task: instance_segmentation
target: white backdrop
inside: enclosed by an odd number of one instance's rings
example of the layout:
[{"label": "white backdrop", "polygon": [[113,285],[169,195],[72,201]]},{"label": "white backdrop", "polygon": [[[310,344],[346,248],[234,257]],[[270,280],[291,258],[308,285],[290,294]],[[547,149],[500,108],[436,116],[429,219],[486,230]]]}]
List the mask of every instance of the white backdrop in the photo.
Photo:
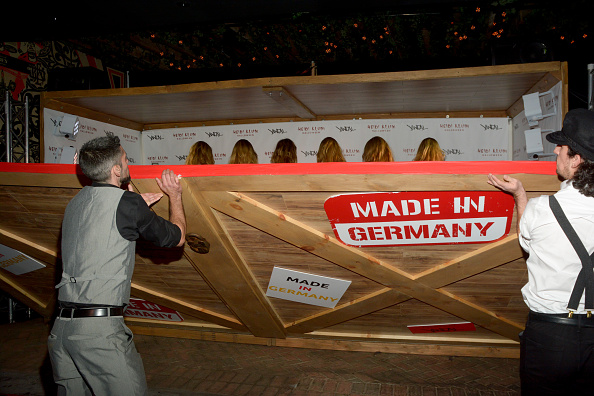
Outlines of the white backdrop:
[{"label": "white backdrop", "polygon": [[74,142],[55,134],[64,113],[45,108],[44,114],[45,130],[45,163],[60,163],[62,148],[71,146],[78,150],[86,142],[109,131],[120,137],[131,164],[156,164],[171,165],[184,164],[192,143],[202,139],[212,147],[216,164],[227,164],[235,141],[245,138],[252,143],[258,155],[259,163],[268,163],[279,139],[290,138],[296,143],[298,151],[298,163],[315,163],[319,143],[329,135],[338,141],[348,162],[361,162],[364,145],[372,137],[381,136],[389,143],[396,161],[409,161],[414,158],[419,143],[426,137],[436,138],[449,161],[488,161],[511,160],[510,143],[510,132],[511,124],[507,118],[447,118],[356,120],[268,123],[164,129],[141,132],[93,120],[80,117],[80,130]]},{"label": "white backdrop", "polygon": [[245,139],[251,142],[258,155],[259,163],[269,163],[276,144],[280,139],[289,138],[296,144],[298,153],[298,162],[305,163],[316,162],[316,156],[320,142],[327,136],[335,138],[341,146],[346,160],[350,162],[361,162],[364,145],[373,136],[382,136],[391,147],[395,161],[411,161],[414,157],[419,143],[426,137],[436,138],[446,155],[446,160],[455,161],[477,161],[512,160],[509,147],[510,125],[508,118],[468,118],[462,119],[444,118],[426,119],[393,119],[324,121],[272,123],[194,127],[143,131],[142,136],[144,164],[183,164],[193,143],[200,140],[204,141],[212,147],[216,165],[228,163],[235,142],[240,139]]}]

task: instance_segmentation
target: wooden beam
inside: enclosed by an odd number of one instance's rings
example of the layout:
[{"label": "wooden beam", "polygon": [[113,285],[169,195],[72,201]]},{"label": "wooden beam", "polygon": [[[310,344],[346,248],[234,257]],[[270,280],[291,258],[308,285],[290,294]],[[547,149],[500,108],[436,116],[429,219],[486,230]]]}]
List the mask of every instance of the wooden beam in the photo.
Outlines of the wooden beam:
[{"label": "wooden beam", "polygon": [[21,237],[5,229],[0,229],[0,244],[3,244],[28,255],[45,263],[50,265],[55,266],[58,259],[58,254],[56,250],[49,249],[34,242]]},{"label": "wooden beam", "polygon": [[[366,338],[357,338],[351,335],[330,334],[310,335],[303,337],[292,336],[285,339],[261,338],[250,335],[216,331],[197,330],[184,326],[167,325],[166,327],[154,325],[149,326],[143,325],[142,321],[135,319],[127,319],[130,328],[135,334],[168,337],[194,339],[221,342],[250,344],[268,346],[352,351],[431,355],[513,358],[518,359],[520,350],[517,343],[511,342],[493,342],[493,340],[482,340],[470,341],[466,344],[462,344],[458,341],[452,343],[447,340],[432,339],[432,342],[421,343],[408,339],[402,339],[395,337],[373,340]],[[331,336],[335,339],[326,339]]]},{"label": "wooden beam", "polygon": [[[46,318],[51,317],[56,303],[56,293],[55,288],[49,296],[42,296],[27,289],[24,283],[19,277],[12,274],[5,270],[0,270],[0,284],[5,291]],[[10,247],[43,262],[50,267],[54,267],[54,272],[58,259],[58,254],[56,250],[49,249],[34,242],[21,237],[7,230],[0,229],[0,244]],[[50,282],[54,282],[51,278]]]},{"label": "wooden beam", "polygon": [[63,166],[72,166],[72,174],[33,173],[23,172],[2,172],[2,185],[9,186],[45,187],[56,188],[82,188],[86,180],[81,176],[74,173],[75,165],[60,165]]},{"label": "wooden beam", "polygon": [[[437,174],[424,174],[420,177],[416,174],[350,174],[344,177],[339,177],[335,174],[318,175],[314,174],[300,175],[260,175],[238,176],[225,176],[225,190],[230,191],[236,191],[249,192],[253,191],[280,192],[306,191],[327,192],[394,191],[395,186],[406,186],[406,191],[466,190],[479,191],[493,191],[494,187],[486,183],[487,176],[482,174],[472,175],[465,174],[444,176]],[[521,180],[527,191],[559,191],[559,181],[555,175],[520,174],[510,174],[510,176]],[[217,176],[193,178],[193,182],[199,191],[221,191],[221,178]],[[395,172],[394,168],[389,172]]]},{"label": "wooden beam", "polygon": [[133,281],[131,287],[134,296],[159,304],[178,311],[218,325],[242,331],[248,331],[246,327],[242,324],[234,317],[226,316],[173,297],[141,285]]},{"label": "wooden beam", "polygon": [[248,88],[268,86],[331,85],[357,83],[377,83],[399,81],[410,81],[444,79],[470,77],[505,75],[514,74],[545,74],[551,72],[558,71],[561,63],[555,61],[527,64],[519,64],[463,68],[441,69],[397,72],[357,74],[333,75],[301,76],[264,78],[241,80],[233,80],[164,86],[141,87],[118,89],[77,90],[68,91],[46,92],[42,93],[42,98],[59,100],[61,99],[99,97],[110,97],[144,95],[158,95],[176,93],[209,91],[242,88]]},{"label": "wooden beam", "polygon": [[261,204],[250,198],[238,193],[204,192],[204,196],[212,207],[250,225],[309,252],[365,277],[452,314],[470,321],[494,332],[515,340],[523,326],[501,317],[477,305],[456,296],[444,290],[437,290],[419,282],[405,272],[354,248],[342,244],[335,239]]},{"label": "wooden beam", "polygon": [[[193,184],[193,179],[182,179],[184,208],[187,222],[187,232],[199,234],[210,243],[210,251],[206,254],[200,254],[193,251],[186,245],[184,251],[184,255],[218,296],[249,330],[253,335],[265,337],[285,338],[285,332],[282,321],[264,294],[254,276],[250,271],[239,252],[216,216]],[[158,187],[153,180],[134,180],[134,186],[141,192],[158,192]],[[152,207],[156,213],[163,217],[168,219],[167,200],[165,196],[161,202]]]},{"label": "wooden beam", "polygon": [[[523,257],[523,253],[517,240],[517,234],[513,234],[500,241],[485,246],[442,265],[437,266],[411,278],[432,288],[439,288]],[[287,325],[287,331],[303,333],[330,326],[401,303],[410,299],[410,297],[394,289],[386,288],[365,296],[357,300],[340,305],[330,311],[324,311],[312,316],[304,318]]]},{"label": "wooden beam", "polygon": [[4,269],[0,269],[0,287],[1,289],[46,318],[50,318],[53,313],[53,311],[55,304],[55,292],[49,296],[41,296],[27,289],[27,286],[23,284],[19,278]]},{"label": "wooden beam", "polygon": [[488,244],[476,250],[463,255],[442,265],[436,266],[413,277],[420,282],[431,287],[442,287],[477,274],[516,260],[522,258],[524,254],[519,244],[517,233],[509,235],[501,240]]}]

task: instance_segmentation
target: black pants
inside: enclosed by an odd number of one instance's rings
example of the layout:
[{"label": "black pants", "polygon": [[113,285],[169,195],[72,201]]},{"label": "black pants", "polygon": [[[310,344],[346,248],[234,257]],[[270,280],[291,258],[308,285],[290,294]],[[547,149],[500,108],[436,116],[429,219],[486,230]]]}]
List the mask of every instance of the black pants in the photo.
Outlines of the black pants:
[{"label": "black pants", "polygon": [[544,322],[539,320],[531,315],[528,320],[525,331],[520,335],[521,344],[520,371],[522,392],[522,396],[535,395],[594,395],[594,327]]}]

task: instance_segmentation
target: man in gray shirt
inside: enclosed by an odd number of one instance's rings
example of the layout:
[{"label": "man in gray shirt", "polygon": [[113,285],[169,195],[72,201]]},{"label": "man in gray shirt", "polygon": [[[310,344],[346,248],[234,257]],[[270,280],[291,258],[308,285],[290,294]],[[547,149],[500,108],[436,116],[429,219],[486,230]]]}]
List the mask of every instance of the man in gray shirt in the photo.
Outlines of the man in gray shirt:
[{"label": "man in gray shirt", "polygon": [[186,225],[182,201],[182,187],[178,178],[171,170],[165,170],[157,183],[161,190],[170,197],[170,221],[163,219],[150,210],[149,206],[162,198],[163,193],[149,193],[140,195],[120,187],[130,182],[127,156],[117,136],[109,134],[85,143],[80,150],[79,161],[82,171],[94,183],[85,187],[71,200],[66,209],[62,226],[62,256],[63,270],[61,282],[55,287],[59,289],[58,301],[60,309],[48,340],[49,351],[59,395],[143,395],[147,393],[146,379],[141,359],[134,345],[132,333],[124,323],[123,314],[126,306],[129,302],[131,282],[135,261],[135,241],[141,237],[161,247],[184,246]]}]

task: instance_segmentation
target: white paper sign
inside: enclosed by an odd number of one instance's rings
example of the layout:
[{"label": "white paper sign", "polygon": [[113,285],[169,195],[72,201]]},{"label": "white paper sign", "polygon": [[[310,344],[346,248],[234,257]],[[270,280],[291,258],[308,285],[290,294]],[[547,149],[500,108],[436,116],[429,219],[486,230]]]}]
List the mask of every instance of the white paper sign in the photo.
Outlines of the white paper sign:
[{"label": "white paper sign", "polygon": [[38,261],[16,250],[4,245],[0,245],[0,267],[16,275],[19,275],[33,271],[38,269],[45,268],[45,265]]},{"label": "white paper sign", "polygon": [[266,295],[272,297],[313,305],[321,306],[331,308],[335,307],[351,283],[350,281],[310,274],[286,269],[274,266],[271,276]]}]

